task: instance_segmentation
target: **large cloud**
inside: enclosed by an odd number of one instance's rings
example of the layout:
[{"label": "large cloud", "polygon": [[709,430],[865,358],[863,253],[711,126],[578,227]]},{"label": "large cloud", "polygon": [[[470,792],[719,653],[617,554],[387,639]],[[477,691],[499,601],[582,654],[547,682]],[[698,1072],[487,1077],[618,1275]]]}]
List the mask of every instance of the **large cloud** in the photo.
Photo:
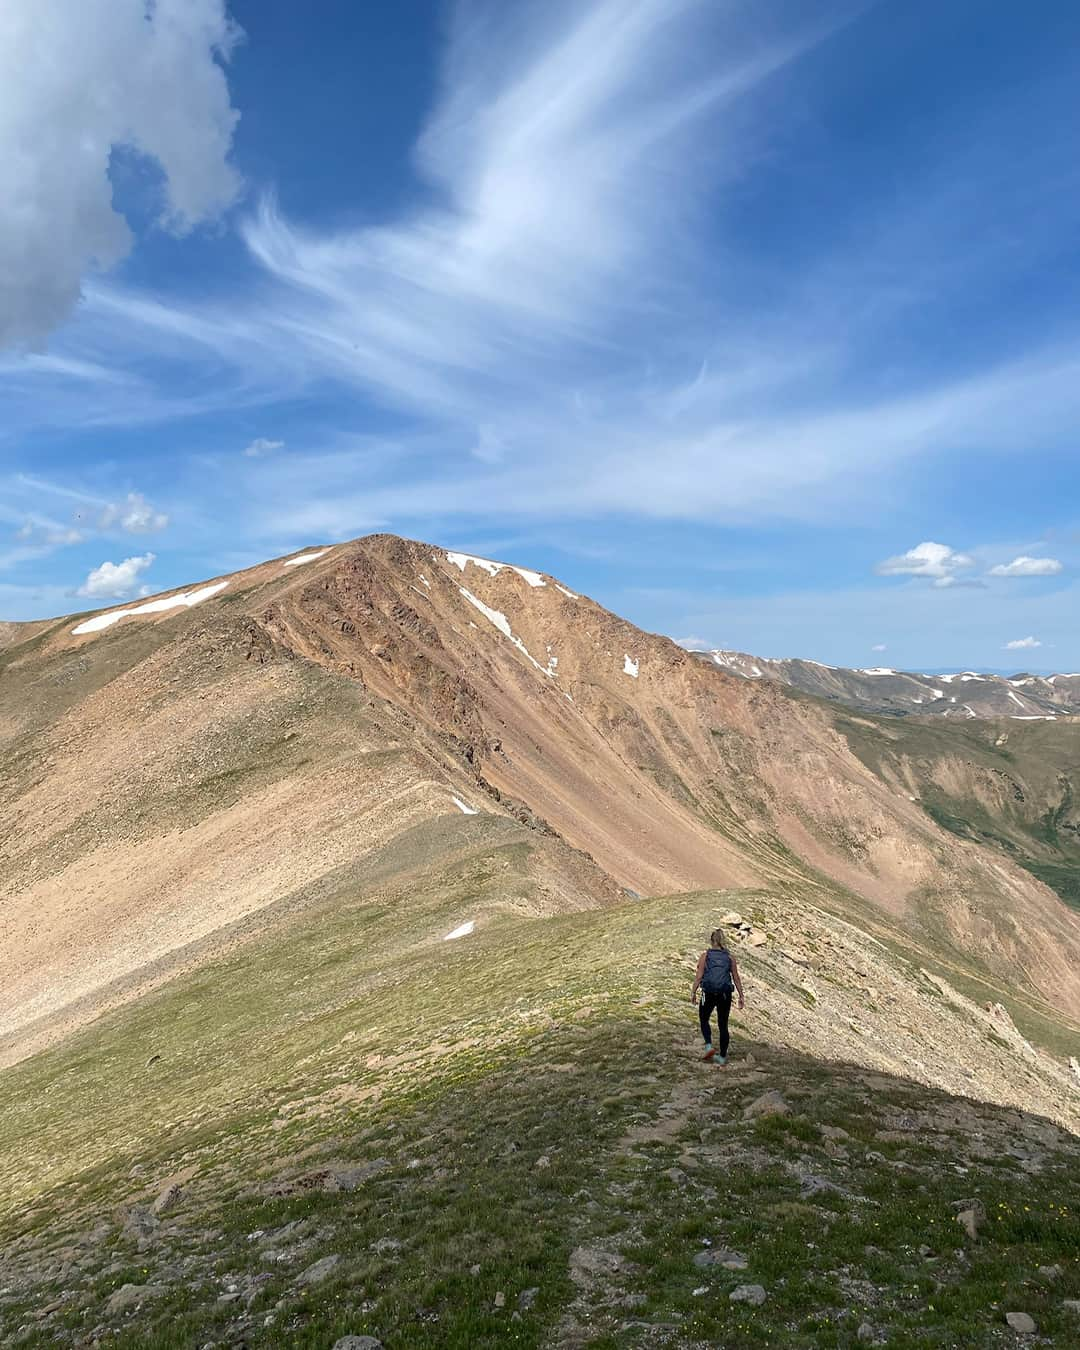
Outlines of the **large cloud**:
[{"label": "large cloud", "polygon": [[216,57],[226,58],[239,34],[219,0],[3,0],[4,41],[0,43],[0,156],[5,187],[0,199],[0,346],[40,344],[76,305],[85,272],[114,265],[131,247],[130,227],[113,206],[109,159],[116,148],[129,148],[155,161],[163,176],[162,224],[178,234],[218,214],[235,199],[239,182],[227,159],[237,115],[231,107],[224,72]]}]

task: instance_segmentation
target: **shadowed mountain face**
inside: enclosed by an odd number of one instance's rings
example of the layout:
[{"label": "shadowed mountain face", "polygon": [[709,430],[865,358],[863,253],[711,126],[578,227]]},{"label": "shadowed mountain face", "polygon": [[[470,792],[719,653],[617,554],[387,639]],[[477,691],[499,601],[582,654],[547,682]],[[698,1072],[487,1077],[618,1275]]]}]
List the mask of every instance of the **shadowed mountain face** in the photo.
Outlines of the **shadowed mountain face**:
[{"label": "shadowed mountain face", "polygon": [[1043,677],[1020,672],[1012,676],[966,672],[931,675],[896,671],[888,668],[849,669],[796,658],[776,659],[755,657],[741,652],[717,650],[698,654],[699,658],[745,678],[774,680],[798,690],[863,711],[899,717],[1004,718],[1015,720],[1049,720],[1080,715],[1080,673],[1055,674]]},{"label": "shadowed mountain face", "polygon": [[[634,627],[545,575],[383,535],[260,566],[105,615],[9,629],[0,658],[4,908],[0,987],[0,1043],[8,1060],[246,940],[282,915],[373,877],[390,903],[424,909],[425,881],[411,894],[409,877],[432,873],[474,910],[539,915],[609,905],[626,895],[754,886],[805,899],[891,933],[913,950],[1016,985],[1032,1003],[1080,1014],[1080,920],[1022,864],[1032,828],[988,766],[975,795],[1001,838],[955,829],[939,799],[963,780],[968,746],[942,741],[915,754],[889,740],[891,723],[841,721],[835,708],[793,694],[776,680],[747,680]],[[1067,730],[1062,724],[1011,722],[1005,744],[981,751],[1022,758],[1030,738]],[[1066,761],[1038,790],[1055,812],[1074,770]],[[1067,806],[1058,833],[1076,829]]]}]

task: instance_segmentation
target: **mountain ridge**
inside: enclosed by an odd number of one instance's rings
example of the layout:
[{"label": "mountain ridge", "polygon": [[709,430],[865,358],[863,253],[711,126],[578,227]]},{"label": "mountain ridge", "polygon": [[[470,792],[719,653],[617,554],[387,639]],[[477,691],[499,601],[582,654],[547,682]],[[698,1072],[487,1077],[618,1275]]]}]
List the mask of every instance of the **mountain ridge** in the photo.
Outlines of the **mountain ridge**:
[{"label": "mountain ridge", "polygon": [[736,651],[717,649],[695,654],[742,678],[775,680],[812,695],[841,703],[859,710],[895,716],[1000,717],[1015,720],[1055,719],[1080,715],[1080,673],[1055,673],[1044,676],[1021,672],[1011,676],[965,671],[929,674],[878,667],[859,669],[833,666],[803,658],[763,658]]},{"label": "mountain ridge", "polygon": [[[377,534],[348,544],[308,550],[151,600],[47,624],[0,655],[0,727],[6,764],[4,802],[15,827],[1,859],[15,894],[0,1028],[9,1056],[24,1027],[75,1005],[92,1013],[93,994],[133,980],[139,970],[215,935],[386,845],[404,828],[426,830],[459,807],[523,824],[557,875],[578,878],[524,901],[538,911],[611,902],[624,889],[642,894],[762,885],[801,890],[935,932],[934,941],[1000,972],[1010,970],[1063,1010],[1080,1011],[1080,929],[1074,916],[1007,854],[990,856],[978,838],[959,842],[901,785],[858,756],[826,707],[795,699],[776,681],[742,680],[629,623],[539,572]],[[286,820],[288,849],[274,840]]]}]

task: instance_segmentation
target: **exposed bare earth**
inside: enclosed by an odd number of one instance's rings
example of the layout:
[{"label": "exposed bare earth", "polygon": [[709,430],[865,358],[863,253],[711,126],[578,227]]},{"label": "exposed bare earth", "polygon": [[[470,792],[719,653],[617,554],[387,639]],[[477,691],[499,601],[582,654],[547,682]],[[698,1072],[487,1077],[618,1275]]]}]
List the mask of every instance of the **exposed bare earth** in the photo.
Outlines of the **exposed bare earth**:
[{"label": "exposed bare earth", "polygon": [[822,705],[789,697],[777,683],[736,678],[545,579],[387,536],[373,536],[292,568],[277,560],[235,575],[198,607],[135,616],[78,637],[70,619],[10,635],[0,663],[4,905],[0,915],[0,1030],[6,1059],[25,1052],[27,1028],[83,1020],[176,952],[214,952],[213,936],[426,823],[460,811],[453,798],[482,813],[515,817],[534,828],[573,885],[551,887],[547,910],[607,903],[622,886],[643,894],[777,882],[881,913],[1074,1015],[1080,1013],[1080,920],[1022,867],[941,830],[904,787],[860,758]]}]

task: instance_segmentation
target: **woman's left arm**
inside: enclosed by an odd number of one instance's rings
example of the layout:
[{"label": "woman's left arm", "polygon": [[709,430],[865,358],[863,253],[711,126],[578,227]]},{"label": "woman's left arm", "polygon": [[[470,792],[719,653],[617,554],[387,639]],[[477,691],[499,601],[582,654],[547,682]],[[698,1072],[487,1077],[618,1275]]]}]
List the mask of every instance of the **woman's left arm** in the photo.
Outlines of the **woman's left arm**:
[{"label": "woman's left arm", "polygon": [[741,1010],[745,1005],[744,993],[736,959],[732,954],[731,959],[732,976],[734,984],[738,993],[738,1006]]}]

